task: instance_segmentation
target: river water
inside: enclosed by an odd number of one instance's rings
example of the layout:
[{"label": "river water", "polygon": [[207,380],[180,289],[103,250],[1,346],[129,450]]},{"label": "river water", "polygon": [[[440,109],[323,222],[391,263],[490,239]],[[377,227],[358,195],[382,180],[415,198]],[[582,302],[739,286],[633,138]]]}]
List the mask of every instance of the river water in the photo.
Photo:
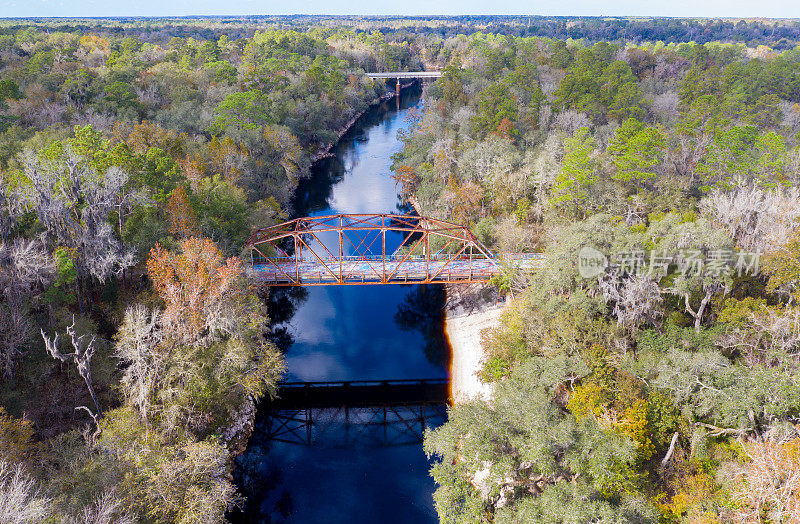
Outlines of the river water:
[{"label": "river water", "polygon": [[[243,522],[330,523],[432,523],[437,521],[432,498],[434,484],[429,474],[430,465],[419,441],[412,436],[392,441],[374,437],[386,427],[349,427],[338,414],[330,417],[325,431],[314,437],[313,444],[275,441],[267,430],[275,421],[264,406],[260,407],[255,431],[247,450],[237,461],[236,480],[247,499],[243,514],[232,515],[233,520]],[[444,293],[440,286],[373,285],[369,286],[333,286],[276,289],[270,295],[270,312],[275,328],[274,339],[285,351],[288,368],[287,381],[325,381],[447,378],[449,351],[444,338],[442,316]],[[390,169],[392,155],[402,147],[397,134],[411,125],[408,114],[421,106],[419,89],[403,92],[398,109],[394,99],[368,111],[348,132],[333,151],[335,156],[315,165],[312,178],[301,183],[295,195],[295,216],[315,216],[339,213],[401,213],[409,211],[400,200]],[[387,250],[403,241],[399,232],[387,237]],[[435,417],[424,420],[429,427],[443,421]]]}]

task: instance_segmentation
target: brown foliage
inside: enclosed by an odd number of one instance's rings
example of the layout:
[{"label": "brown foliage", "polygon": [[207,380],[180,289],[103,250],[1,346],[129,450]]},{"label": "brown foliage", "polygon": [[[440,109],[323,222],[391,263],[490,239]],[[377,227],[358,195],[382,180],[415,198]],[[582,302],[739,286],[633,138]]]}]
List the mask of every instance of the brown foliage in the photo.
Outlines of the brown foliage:
[{"label": "brown foliage", "polygon": [[201,336],[213,319],[215,308],[234,302],[235,296],[241,293],[242,262],[237,258],[225,259],[212,240],[192,237],[181,242],[179,253],[168,252],[159,243],[151,250],[147,265],[148,273],[153,282],[157,292],[167,305],[164,314],[165,322],[176,327],[178,335],[185,339],[195,340]]},{"label": "brown foliage", "polygon": [[192,185],[193,189],[204,175],[205,170],[203,165],[194,158],[187,155],[184,159],[178,161],[178,162],[185,177],[190,181]]},{"label": "brown foliage", "polygon": [[503,118],[496,128],[495,133],[502,138],[509,138],[514,130],[514,123],[507,118]]},{"label": "brown foliage", "polygon": [[396,183],[400,185],[402,194],[407,195],[413,193],[414,186],[418,178],[413,168],[405,165],[403,165],[398,167],[394,174],[392,176]]},{"label": "brown foliage", "polygon": [[469,223],[471,219],[478,216],[483,211],[482,201],[484,194],[484,189],[478,184],[470,181],[459,186],[456,191],[456,207],[454,213],[457,221],[461,223]]},{"label": "brown foliage", "polygon": [[116,123],[112,131],[115,141],[127,143],[131,150],[139,154],[144,154],[152,148],[158,148],[162,150],[174,159],[182,158],[185,154],[186,144],[190,137],[185,133],[178,133],[173,130],[167,130],[150,121],[143,121],[142,123],[131,126],[121,122]]},{"label": "brown foliage", "polygon": [[213,172],[221,174],[227,180],[236,183],[241,178],[248,156],[247,150],[243,147],[227,137],[220,139],[214,136],[208,144],[209,162],[210,167]]},{"label": "brown foliage", "polygon": [[167,217],[170,225],[168,230],[180,238],[186,238],[199,235],[199,227],[197,223],[197,219],[184,187],[180,184],[172,193],[166,208]]}]

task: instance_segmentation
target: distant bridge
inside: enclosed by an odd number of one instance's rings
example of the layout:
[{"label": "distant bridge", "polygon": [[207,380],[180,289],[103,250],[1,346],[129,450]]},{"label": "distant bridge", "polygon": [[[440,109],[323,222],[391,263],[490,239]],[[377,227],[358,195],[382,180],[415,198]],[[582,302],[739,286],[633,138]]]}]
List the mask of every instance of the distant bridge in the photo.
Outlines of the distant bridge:
[{"label": "distant bridge", "polygon": [[435,79],[442,76],[442,71],[413,71],[411,72],[393,72],[371,73],[367,73],[367,77],[375,79],[397,79],[398,81],[402,79]]},{"label": "distant bridge", "polygon": [[426,80],[433,80],[442,76],[441,71],[414,71],[410,72],[395,72],[391,73],[387,72],[383,73],[367,73],[367,77],[374,79],[396,79],[396,94],[399,101],[399,97],[401,88],[401,80],[407,79],[411,79],[415,80],[419,79]]},{"label": "distant bridge", "polygon": [[[430,218],[408,215],[374,214],[339,214],[325,216],[300,218],[255,231],[248,240],[253,274],[260,282],[274,286],[348,285],[423,283],[488,283],[492,276],[500,273],[504,264],[528,269],[540,265],[543,259],[541,254],[505,254],[499,257],[492,254],[467,227]],[[399,232],[405,236],[397,249],[387,251],[386,237],[388,232]],[[337,247],[330,249],[323,241],[324,236],[330,241],[335,236]]]},{"label": "distant bridge", "polygon": [[449,381],[445,379],[415,379],[411,380],[320,382],[295,382],[279,384],[278,397],[265,404],[266,412],[264,419],[259,421],[259,432],[269,440],[302,445],[350,446],[355,443],[362,445],[396,446],[422,443],[425,428],[442,424],[446,419],[446,411],[449,400]]}]

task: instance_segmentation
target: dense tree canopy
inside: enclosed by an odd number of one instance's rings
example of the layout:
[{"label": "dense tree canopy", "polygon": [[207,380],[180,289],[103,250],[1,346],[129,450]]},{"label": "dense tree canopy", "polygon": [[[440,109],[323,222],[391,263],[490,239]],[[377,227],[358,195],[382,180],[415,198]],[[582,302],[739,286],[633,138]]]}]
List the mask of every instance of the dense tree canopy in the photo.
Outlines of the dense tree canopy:
[{"label": "dense tree canopy", "polygon": [[[484,358],[479,376],[493,387],[491,398],[455,404],[445,425],[427,434],[426,449],[435,460],[436,505],[442,522],[769,522],[789,522],[799,518],[796,484],[786,476],[799,472],[787,454],[797,446],[799,329],[797,303],[798,172],[796,51],[757,50],[721,43],[680,45],[567,42],[480,34],[451,41],[446,74],[428,92],[425,115],[394,160],[406,194],[413,195],[422,214],[469,223],[481,240],[497,251],[544,251],[547,263],[532,275],[508,270],[496,279],[501,289],[515,291],[498,327],[483,333]],[[588,278],[578,271],[579,256],[586,247],[607,257],[605,270]],[[526,85],[541,86],[540,95],[521,96],[520,56],[537,65],[525,70]],[[788,469],[778,473],[764,466],[771,459]]]},{"label": "dense tree canopy", "polygon": [[[289,17],[0,21],[0,516],[15,522],[220,522],[239,499],[230,477],[232,455],[244,446],[258,399],[273,394],[284,369],[283,356],[269,340],[264,296],[247,285],[241,251],[251,229],[285,219],[296,187],[356,116],[390,92],[364,72],[439,69],[443,76],[425,89],[425,101],[395,158],[394,177],[421,214],[467,224],[483,242],[499,252],[543,252],[548,263],[531,275],[508,268],[494,282],[512,296],[498,326],[484,332],[481,377],[494,394],[452,406],[447,423],[426,435],[425,450],[434,458],[435,500],[441,522],[798,522],[800,382],[800,142],[800,25],[794,21],[472,16],[468,17]],[[605,268],[588,277],[578,269],[586,248],[607,258]],[[406,327],[415,326],[417,295],[397,316]],[[441,360],[441,347],[428,347],[430,360]]]}]

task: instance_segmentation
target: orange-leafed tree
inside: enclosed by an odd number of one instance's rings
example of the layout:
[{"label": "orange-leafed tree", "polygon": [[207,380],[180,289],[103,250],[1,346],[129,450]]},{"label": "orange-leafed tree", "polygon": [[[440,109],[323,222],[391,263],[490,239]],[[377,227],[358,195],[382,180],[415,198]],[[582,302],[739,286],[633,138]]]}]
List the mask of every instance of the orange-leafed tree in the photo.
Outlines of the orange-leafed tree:
[{"label": "orange-leafed tree", "polygon": [[243,268],[240,258],[225,258],[211,239],[192,237],[181,242],[179,252],[169,252],[158,243],[151,251],[147,264],[148,273],[159,295],[165,301],[164,319],[167,324],[174,327],[183,339],[194,340],[215,329],[217,322],[225,322],[227,309],[240,302],[246,289],[243,285]]},{"label": "orange-leafed tree", "polygon": [[503,138],[510,138],[515,131],[514,123],[508,118],[503,118],[497,126],[494,132],[499,136]]},{"label": "orange-leafed tree", "polygon": [[169,251],[158,244],[151,250],[146,269],[164,306],[149,310],[142,305],[128,309],[118,337],[117,355],[128,364],[122,381],[124,394],[139,411],[142,420],[151,421],[168,429],[185,428],[202,437],[227,426],[241,409],[247,409],[248,402],[265,394],[273,394],[284,367],[281,353],[263,336],[267,323],[263,304],[251,291],[244,277],[242,262],[237,258],[226,258],[211,239],[193,237],[182,241],[176,251]]},{"label": "orange-leafed tree", "polygon": [[484,188],[475,182],[468,182],[458,187],[456,191],[456,205],[454,214],[459,222],[463,223],[467,223],[482,214],[482,200],[484,196]]},{"label": "orange-leafed tree", "polygon": [[402,195],[411,194],[418,178],[413,168],[406,165],[400,165],[392,175],[392,177],[397,185],[400,185]]},{"label": "orange-leafed tree", "polygon": [[183,185],[179,185],[172,193],[166,207],[166,212],[169,224],[169,231],[180,238],[186,238],[199,235],[199,228],[195,214],[188,196]]}]

